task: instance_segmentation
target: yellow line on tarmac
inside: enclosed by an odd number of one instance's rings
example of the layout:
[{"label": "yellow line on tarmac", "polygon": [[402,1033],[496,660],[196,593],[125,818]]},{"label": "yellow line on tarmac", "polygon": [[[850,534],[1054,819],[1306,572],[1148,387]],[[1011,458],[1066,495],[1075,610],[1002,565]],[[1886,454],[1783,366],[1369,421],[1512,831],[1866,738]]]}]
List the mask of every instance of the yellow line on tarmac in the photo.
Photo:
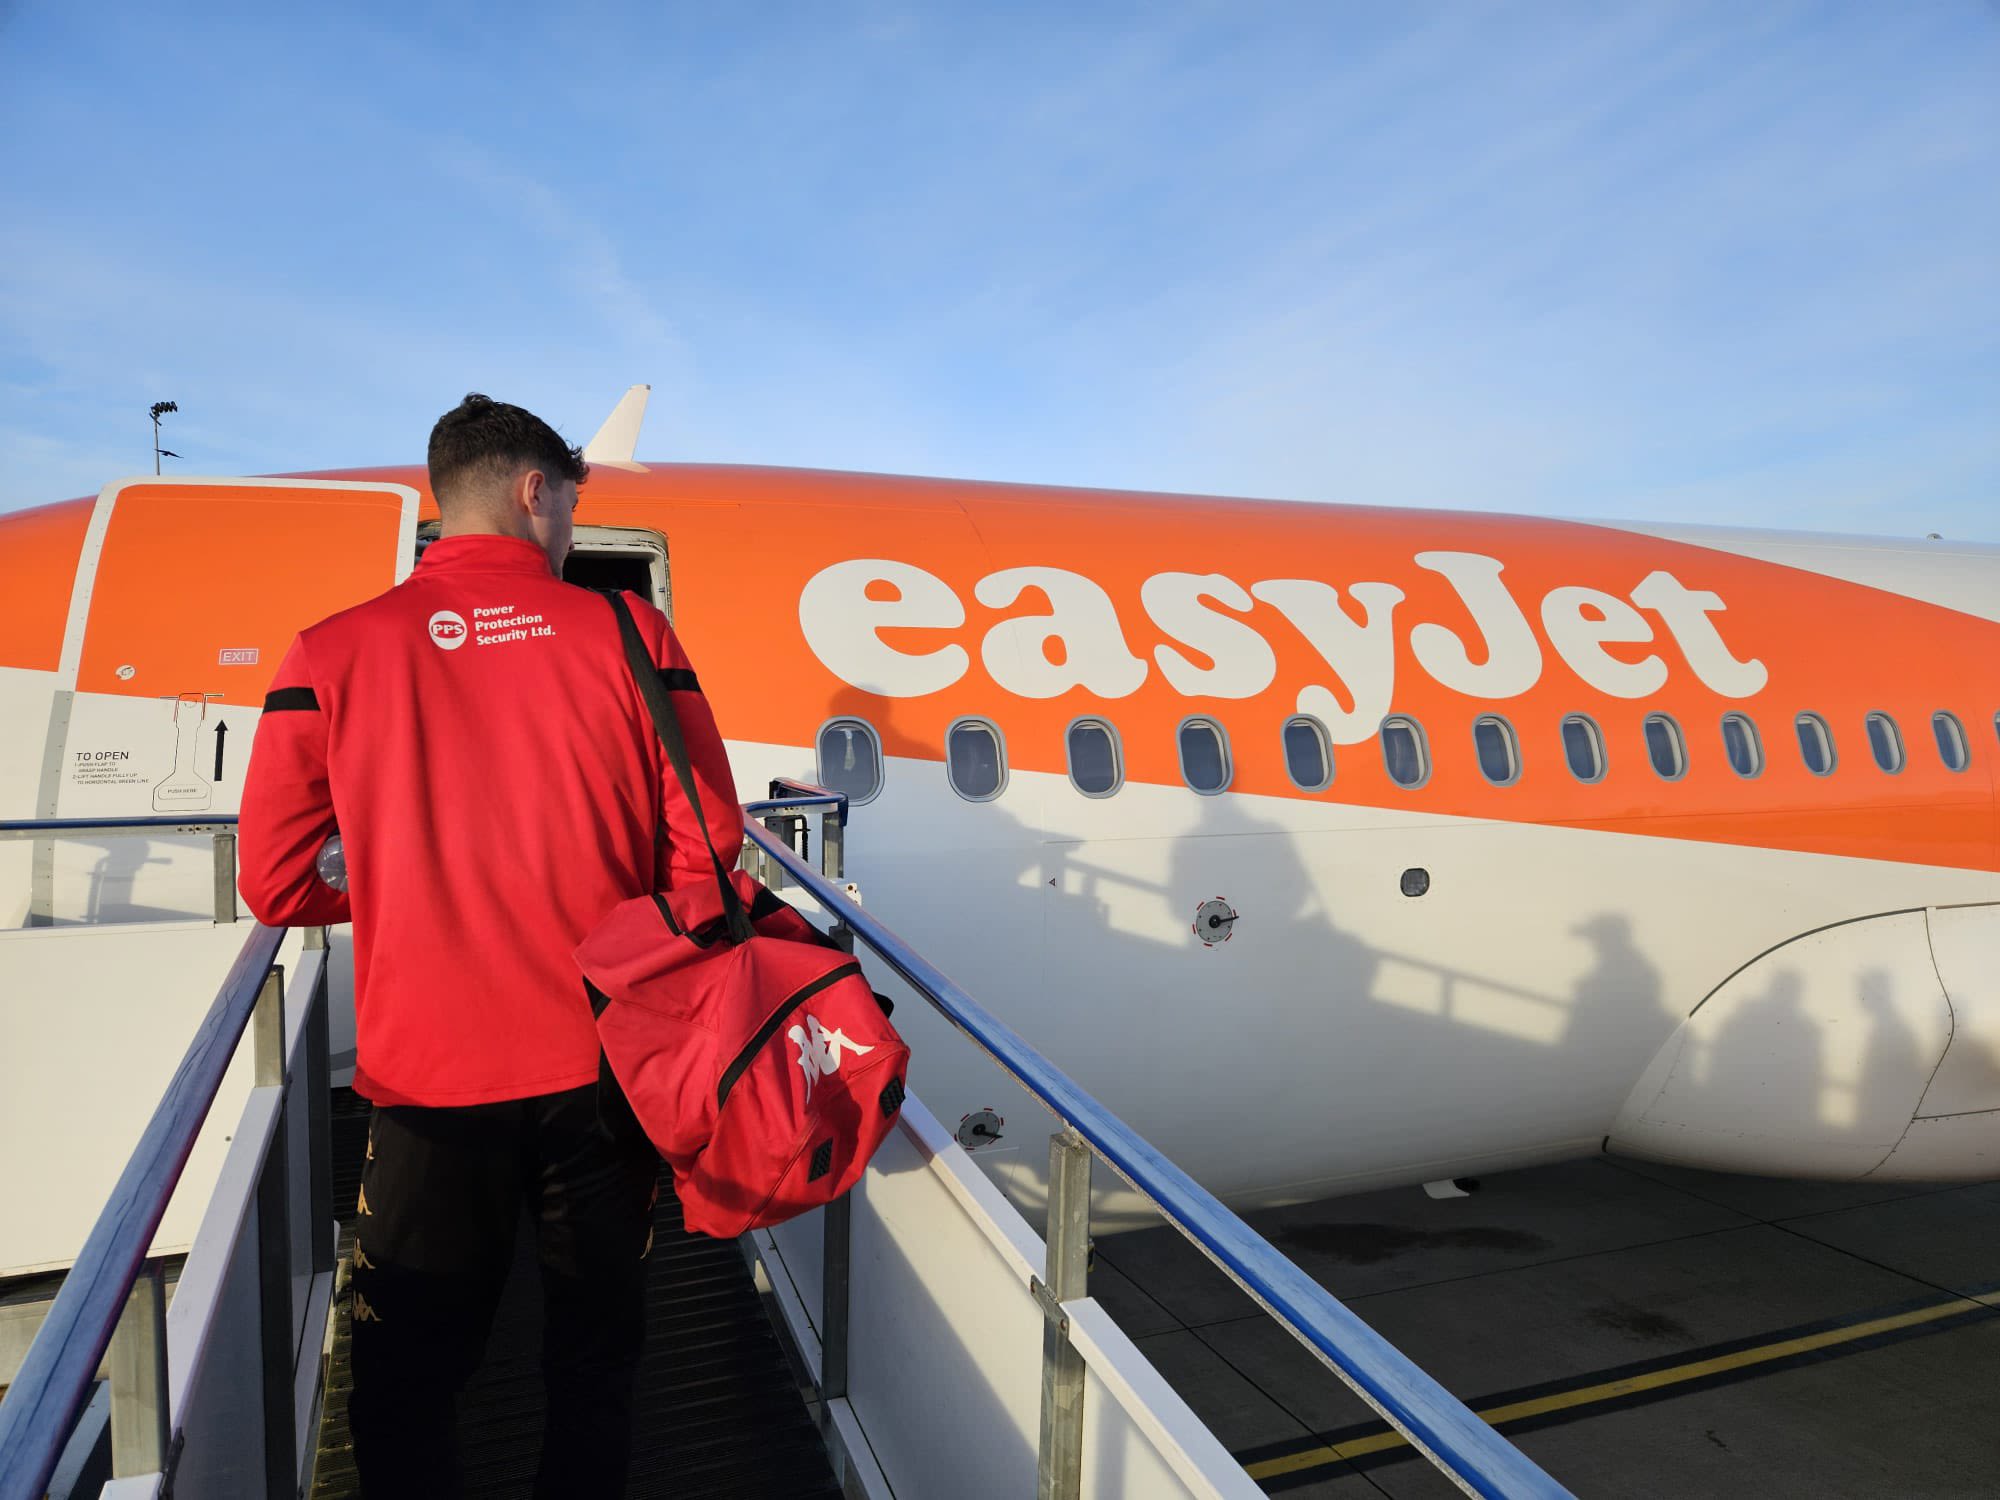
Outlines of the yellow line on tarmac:
[{"label": "yellow line on tarmac", "polygon": [[[1922,1308],[1658,1370],[1495,1407],[1476,1414],[1493,1426],[1695,1380],[1719,1373],[1795,1356],[1965,1313],[1981,1305],[2000,1306],[2000,1297],[1984,1295],[1970,1298],[1961,1297]],[[1261,1480],[1409,1445],[1401,1434],[1392,1430],[1265,1460],[1245,1467],[1250,1477]]]}]

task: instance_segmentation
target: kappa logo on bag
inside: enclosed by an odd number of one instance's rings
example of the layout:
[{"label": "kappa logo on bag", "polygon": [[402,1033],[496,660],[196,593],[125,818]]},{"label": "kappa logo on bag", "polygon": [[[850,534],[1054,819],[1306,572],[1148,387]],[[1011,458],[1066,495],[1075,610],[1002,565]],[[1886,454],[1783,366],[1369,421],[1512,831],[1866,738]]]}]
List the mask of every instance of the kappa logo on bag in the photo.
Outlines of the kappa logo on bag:
[{"label": "kappa logo on bag", "polygon": [[839,1070],[843,1048],[857,1055],[866,1055],[874,1050],[874,1045],[863,1045],[850,1040],[841,1029],[827,1031],[816,1016],[808,1013],[805,1026],[794,1025],[788,1030],[787,1036],[799,1049],[798,1063],[806,1076],[806,1092],[808,1100],[819,1077],[832,1075]]}]

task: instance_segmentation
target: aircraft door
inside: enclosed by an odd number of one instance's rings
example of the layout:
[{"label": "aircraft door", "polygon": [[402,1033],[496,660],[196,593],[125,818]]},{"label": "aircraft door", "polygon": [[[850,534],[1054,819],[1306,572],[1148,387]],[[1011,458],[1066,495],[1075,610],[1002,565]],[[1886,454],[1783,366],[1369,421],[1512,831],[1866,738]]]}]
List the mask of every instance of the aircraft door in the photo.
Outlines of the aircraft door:
[{"label": "aircraft door", "polygon": [[[410,572],[418,495],[404,485],[321,480],[172,478],[125,481],[106,488],[97,503],[78,567],[36,816],[93,819],[234,813],[267,686],[297,630],[391,586]],[[64,842],[37,860],[32,906],[36,921],[129,920],[207,909],[213,901],[203,840],[198,881],[185,892],[189,863],[175,841],[128,838]]]}]

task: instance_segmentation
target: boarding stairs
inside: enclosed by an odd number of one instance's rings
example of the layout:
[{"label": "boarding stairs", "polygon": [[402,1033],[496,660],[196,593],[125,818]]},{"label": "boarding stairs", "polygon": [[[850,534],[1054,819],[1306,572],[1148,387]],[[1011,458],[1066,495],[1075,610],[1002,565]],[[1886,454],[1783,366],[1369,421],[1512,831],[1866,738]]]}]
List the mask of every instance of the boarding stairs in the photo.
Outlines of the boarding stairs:
[{"label": "boarding stairs", "polygon": [[[799,782],[774,782],[768,799],[746,807],[746,860],[769,884],[818,909],[833,939],[894,973],[1053,1114],[1046,1236],[1026,1222],[913,1093],[861,1185],[830,1208],[732,1243],[688,1235],[664,1192],[654,1248],[649,1356],[642,1373],[632,1496],[846,1496],[874,1500],[1255,1496],[1263,1493],[1088,1293],[1090,1175],[1099,1161],[1141,1195],[1467,1494],[1557,1498],[1568,1493],[867,910],[844,879],[848,799]],[[237,921],[232,819],[0,823],[0,840],[205,838],[214,850],[214,920],[0,931],[0,1049],[40,1048],[51,1012],[49,1056],[11,1070],[10,1158],[0,1168],[10,1214],[0,1259],[0,1500],[356,1494],[344,1434],[343,1299],[335,1295],[365,1134],[365,1104],[330,1084],[328,934]],[[460,1445],[472,1494],[524,1494],[534,1472],[539,1400],[531,1245],[526,1236],[482,1374],[461,1400]],[[188,1002],[202,958],[229,970],[204,1011]],[[61,1082],[83,1056],[100,1063],[83,1100]],[[178,1066],[162,1038],[177,1025]]]}]

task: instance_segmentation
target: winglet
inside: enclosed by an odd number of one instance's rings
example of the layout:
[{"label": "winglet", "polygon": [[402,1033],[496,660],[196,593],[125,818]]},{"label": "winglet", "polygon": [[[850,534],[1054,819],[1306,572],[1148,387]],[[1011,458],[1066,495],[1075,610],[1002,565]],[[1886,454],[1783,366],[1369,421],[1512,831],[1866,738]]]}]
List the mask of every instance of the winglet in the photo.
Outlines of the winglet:
[{"label": "winglet", "polygon": [[643,467],[635,462],[634,455],[651,388],[649,384],[636,384],[627,390],[596,433],[584,447],[583,455],[587,463],[643,471]]}]

